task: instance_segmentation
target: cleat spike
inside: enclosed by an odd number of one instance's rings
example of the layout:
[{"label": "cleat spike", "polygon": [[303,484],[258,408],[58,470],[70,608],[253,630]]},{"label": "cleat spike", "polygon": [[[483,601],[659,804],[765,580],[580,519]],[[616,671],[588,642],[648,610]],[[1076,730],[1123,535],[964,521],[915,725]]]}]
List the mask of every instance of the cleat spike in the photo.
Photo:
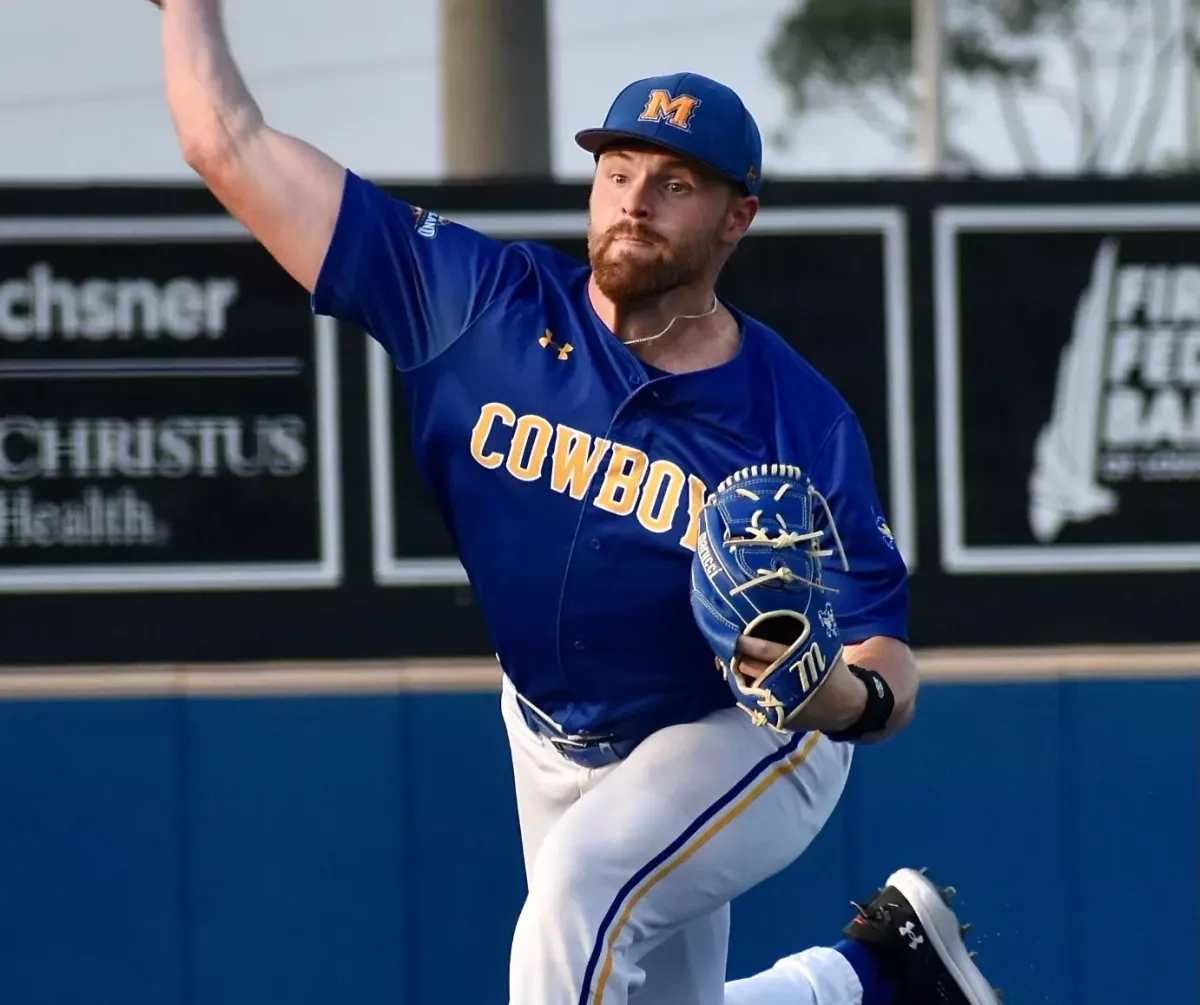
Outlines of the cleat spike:
[{"label": "cleat spike", "polygon": [[920,875],[925,876],[928,871],[928,867],[921,867],[918,871]]},{"label": "cleat spike", "polygon": [[950,906],[957,892],[953,886],[948,886],[943,888],[939,891],[942,898],[948,907]]},{"label": "cleat spike", "polygon": [[973,960],[978,957],[978,951],[971,951],[967,954],[969,959]]},{"label": "cleat spike", "polygon": [[973,927],[973,923],[966,923],[961,925],[959,931],[960,935],[965,937],[968,933]]}]

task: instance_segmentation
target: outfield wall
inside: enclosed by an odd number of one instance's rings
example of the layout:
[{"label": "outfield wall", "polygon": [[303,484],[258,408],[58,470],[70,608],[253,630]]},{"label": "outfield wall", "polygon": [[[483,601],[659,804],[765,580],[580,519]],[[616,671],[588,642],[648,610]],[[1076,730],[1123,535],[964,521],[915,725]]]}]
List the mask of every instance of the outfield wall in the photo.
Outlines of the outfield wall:
[{"label": "outfield wall", "polygon": [[[524,889],[511,782],[492,662],[438,664],[12,669],[0,677],[0,1002],[24,1005],[329,1005],[452,1005],[506,1001],[506,952]],[[795,948],[836,938],[851,897],[869,893],[896,864],[925,865],[954,885],[990,975],[1007,989],[1007,1002],[1094,1005],[1200,1001],[1200,925],[1195,907],[1200,890],[1200,650],[1165,647],[1028,653],[932,652],[923,655],[927,679],[915,725],[884,747],[860,750],[846,795],[830,824],[799,863],[736,902],[729,973],[743,976]]]}]

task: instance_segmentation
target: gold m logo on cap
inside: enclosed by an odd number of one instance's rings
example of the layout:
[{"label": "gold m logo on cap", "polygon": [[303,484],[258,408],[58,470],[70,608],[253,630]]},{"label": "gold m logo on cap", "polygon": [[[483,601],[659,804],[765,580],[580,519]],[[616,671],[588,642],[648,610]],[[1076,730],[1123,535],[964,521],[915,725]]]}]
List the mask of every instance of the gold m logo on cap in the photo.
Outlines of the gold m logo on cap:
[{"label": "gold m logo on cap", "polygon": [[639,118],[640,121],[663,122],[685,131],[690,130],[691,120],[696,108],[701,104],[700,100],[690,95],[684,94],[674,97],[666,89],[655,89],[650,92],[647,102]]}]

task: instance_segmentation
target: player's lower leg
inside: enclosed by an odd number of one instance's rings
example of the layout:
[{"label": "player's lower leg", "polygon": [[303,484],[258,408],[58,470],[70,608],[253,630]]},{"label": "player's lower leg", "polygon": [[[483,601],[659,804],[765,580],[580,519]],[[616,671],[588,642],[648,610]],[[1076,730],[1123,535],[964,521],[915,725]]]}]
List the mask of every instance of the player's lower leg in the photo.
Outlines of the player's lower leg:
[{"label": "player's lower leg", "polygon": [[902,868],[889,877],[886,884],[867,904],[856,904],[856,915],[843,931],[845,938],[833,946],[810,949],[779,961],[771,970],[726,985],[725,1005],[931,1005],[998,1005],[1000,997],[980,971],[962,940],[969,926],[961,926],[949,904],[953,889],[939,889],[920,872]]}]

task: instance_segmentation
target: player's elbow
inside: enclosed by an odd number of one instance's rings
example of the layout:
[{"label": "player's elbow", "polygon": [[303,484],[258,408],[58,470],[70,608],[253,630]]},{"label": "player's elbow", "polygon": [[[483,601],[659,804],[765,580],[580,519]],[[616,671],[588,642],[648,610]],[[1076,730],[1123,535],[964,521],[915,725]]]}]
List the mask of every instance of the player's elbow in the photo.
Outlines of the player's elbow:
[{"label": "player's elbow", "polygon": [[915,717],[917,710],[917,694],[919,690],[919,683],[915,683],[910,691],[903,698],[898,699],[888,724],[889,732],[893,734],[901,731],[909,726]]},{"label": "player's elbow", "polygon": [[229,120],[216,115],[207,115],[197,119],[193,117],[176,117],[175,123],[179,147],[185,163],[209,184],[234,177],[247,159],[249,145],[255,141],[262,123],[256,116],[233,117]]},{"label": "player's elbow", "polygon": [[228,172],[229,162],[229,153],[217,146],[201,141],[188,141],[181,144],[181,152],[185,163],[201,178],[206,181]]},{"label": "player's elbow", "polygon": [[246,149],[240,144],[220,135],[201,135],[192,137],[181,143],[181,149],[184,160],[216,198],[231,212],[240,218],[239,211],[246,201],[246,193],[253,189],[251,162]]},{"label": "player's elbow", "polygon": [[238,159],[236,145],[226,131],[218,128],[207,128],[189,127],[177,129],[179,148],[185,163],[206,182],[228,176],[233,171]]},{"label": "player's elbow", "polygon": [[881,660],[882,666],[879,672],[885,676],[894,696],[895,704],[888,726],[887,734],[892,735],[905,729],[915,717],[920,686],[919,670],[915,658],[907,646],[892,640],[890,659]]}]

